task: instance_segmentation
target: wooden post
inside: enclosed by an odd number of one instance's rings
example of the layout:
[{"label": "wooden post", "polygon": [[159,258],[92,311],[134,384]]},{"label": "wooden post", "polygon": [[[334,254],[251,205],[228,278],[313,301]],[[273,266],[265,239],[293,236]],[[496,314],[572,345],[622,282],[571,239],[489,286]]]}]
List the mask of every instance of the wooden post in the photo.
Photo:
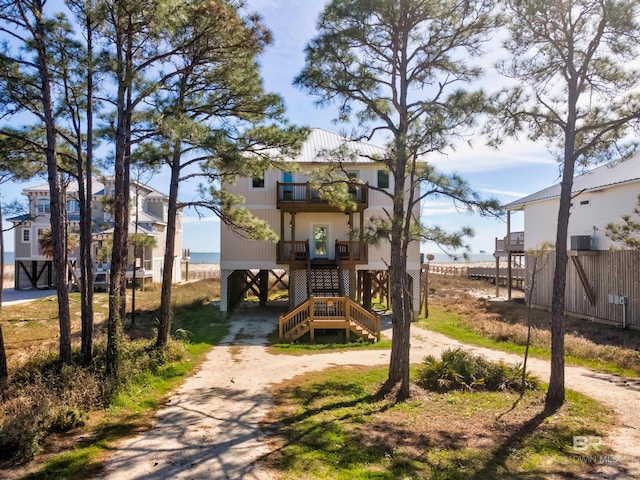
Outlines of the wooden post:
[{"label": "wooden post", "polygon": [[511,300],[512,296],[512,270],[511,239],[511,211],[507,211],[507,239],[505,242],[505,250],[507,250],[507,257],[508,261],[507,272],[507,282],[508,296],[508,300]]},{"label": "wooden post", "polygon": [[265,307],[268,299],[269,287],[268,281],[269,277],[269,270],[259,270],[259,303],[260,307]]},{"label": "wooden post", "polygon": [[371,311],[372,305],[372,275],[370,271],[363,271],[363,275],[362,284],[363,282],[362,291],[362,304],[367,310]]},{"label": "wooden post", "polygon": [[496,255],[496,262],[495,281],[496,293],[496,297],[500,297],[499,286],[499,273],[500,257]]}]

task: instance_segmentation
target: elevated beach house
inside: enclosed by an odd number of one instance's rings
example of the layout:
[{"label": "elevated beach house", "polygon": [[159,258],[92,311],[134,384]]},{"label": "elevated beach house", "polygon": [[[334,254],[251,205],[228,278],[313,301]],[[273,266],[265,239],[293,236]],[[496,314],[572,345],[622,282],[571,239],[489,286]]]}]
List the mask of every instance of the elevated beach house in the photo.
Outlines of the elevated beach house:
[{"label": "elevated beach house", "polygon": [[[130,245],[126,277],[132,279],[134,265],[136,265],[136,278],[145,281],[160,282],[162,278],[162,269],[165,246],[168,205],[168,196],[152,188],[136,182],[131,182],[130,187],[131,208],[130,212],[129,235],[136,234],[150,239],[141,246]],[[28,199],[30,213],[9,219],[15,226],[15,289],[22,289],[51,287],[53,282],[52,261],[44,255],[40,248],[39,241],[44,231],[50,227],[50,209],[49,188],[47,184],[24,189],[23,193]],[[113,234],[113,221],[109,206],[109,199],[114,196],[115,187],[111,177],[102,178],[94,177],[93,183],[92,216],[93,231],[92,244],[96,285],[104,287],[108,277],[110,252],[107,246]],[[77,182],[70,182],[65,188],[68,231],[72,234],[79,229],[79,207]],[[182,252],[182,213],[178,213],[176,238],[176,252]],[[174,281],[181,281],[181,258],[176,257],[174,268]],[[76,265],[79,251],[77,247],[67,255],[71,266]]]},{"label": "elevated beach house", "polygon": [[[266,222],[279,237],[278,243],[243,239],[224,225],[221,231],[221,311],[227,311],[248,291],[254,291],[265,304],[269,293],[269,271],[276,271],[276,278],[287,278],[290,311],[280,319],[280,337],[288,339],[296,339],[309,332],[312,338],[316,329],[342,329],[371,340],[379,338],[379,320],[371,311],[371,297],[388,288],[388,267],[390,260],[390,247],[384,242],[377,246],[367,245],[363,233],[371,217],[383,217],[391,208],[390,198],[371,186],[391,192],[393,179],[380,163],[373,161],[371,157],[384,154],[384,149],[362,142],[349,142],[340,135],[319,129],[312,129],[298,157],[290,159],[291,171],[273,169],[256,178],[240,178],[235,184],[225,184],[223,188],[246,199],[245,206],[255,215]],[[341,163],[342,172],[355,181],[347,187],[353,205],[350,209],[338,208],[325,194],[325,185],[312,182],[311,171],[336,161],[338,157],[333,152],[351,153]],[[416,316],[419,312],[420,264],[419,243],[410,246],[408,257],[408,272],[412,284],[413,306]]]},{"label": "elevated beach house", "polygon": [[[630,158],[598,167],[574,178],[568,233],[568,246],[570,260],[568,266],[565,311],[574,316],[626,326],[640,327],[640,252],[634,252],[607,237],[605,228],[608,223],[620,223],[623,215],[632,215],[640,193],[640,153]],[[509,215],[519,212],[524,212],[524,233],[508,232],[504,242],[505,250],[519,250],[525,252],[527,269],[532,267],[531,255],[546,242],[555,244],[557,215],[559,206],[560,185],[557,184],[506,205]],[[554,263],[554,257],[551,253],[538,262],[542,267],[536,278],[536,287],[531,294],[533,304],[551,308]]]}]

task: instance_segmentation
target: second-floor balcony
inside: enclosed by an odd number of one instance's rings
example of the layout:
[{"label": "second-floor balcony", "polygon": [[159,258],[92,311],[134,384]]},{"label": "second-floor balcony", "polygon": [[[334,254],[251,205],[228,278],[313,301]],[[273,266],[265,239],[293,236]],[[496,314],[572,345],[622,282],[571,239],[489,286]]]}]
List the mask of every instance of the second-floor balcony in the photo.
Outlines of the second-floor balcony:
[{"label": "second-floor balcony", "polygon": [[[285,211],[302,212],[323,211],[321,212],[341,211],[345,209],[330,202],[328,198],[322,193],[321,189],[314,188],[310,182],[302,183],[285,183],[277,182],[277,208]],[[368,207],[368,189],[367,185],[353,184],[347,188],[356,211],[362,211]]]},{"label": "second-floor balcony", "polygon": [[[288,263],[304,268],[310,255],[310,249],[308,239],[303,241],[279,241],[277,244],[277,263]],[[334,256],[339,259],[344,266],[349,266],[357,264],[364,264],[368,263],[368,246],[366,242],[357,240],[347,241],[338,241],[335,242]]]}]

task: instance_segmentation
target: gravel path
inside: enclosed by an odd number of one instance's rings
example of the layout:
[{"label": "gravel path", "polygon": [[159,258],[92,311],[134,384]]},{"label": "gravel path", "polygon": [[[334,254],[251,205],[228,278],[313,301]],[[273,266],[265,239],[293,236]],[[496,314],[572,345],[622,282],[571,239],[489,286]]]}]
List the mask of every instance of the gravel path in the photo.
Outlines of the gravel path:
[{"label": "gravel path", "polygon": [[[270,385],[300,374],[337,365],[369,365],[388,364],[389,352],[372,350],[294,356],[269,354],[265,347],[266,335],[275,329],[281,309],[240,308],[233,317],[229,334],[219,345],[211,350],[201,368],[179,388],[166,406],[159,410],[153,428],[119,444],[105,466],[105,479],[251,479],[268,480],[273,477],[260,465],[260,458],[268,453],[268,445],[263,440],[264,434],[259,428],[259,423],[272,406]],[[620,479],[640,478],[640,417],[635,410],[640,404],[640,383],[576,367],[567,367],[566,386],[586,394],[610,406],[621,418],[622,427],[613,432],[608,442],[615,452],[615,463],[601,465],[597,478]],[[443,349],[462,346],[459,342],[435,333],[413,328],[411,357],[413,362],[420,362],[428,353],[439,354]],[[491,359],[512,362],[521,360],[517,356],[482,348],[466,347]],[[548,381],[549,363],[541,360],[529,359],[530,371]],[[389,337],[392,331],[388,328],[382,332]]]}]

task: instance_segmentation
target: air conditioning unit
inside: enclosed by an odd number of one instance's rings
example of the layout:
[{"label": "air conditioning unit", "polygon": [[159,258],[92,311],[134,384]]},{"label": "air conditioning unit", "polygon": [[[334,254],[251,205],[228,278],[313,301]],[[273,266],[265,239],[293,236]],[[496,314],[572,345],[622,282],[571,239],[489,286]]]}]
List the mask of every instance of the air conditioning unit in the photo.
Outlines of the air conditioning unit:
[{"label": "air conditioning unit", "polygon": [[587,235],[579,235],[575,236],[570,236],[570,250],[591,250],[591,236]]}]

